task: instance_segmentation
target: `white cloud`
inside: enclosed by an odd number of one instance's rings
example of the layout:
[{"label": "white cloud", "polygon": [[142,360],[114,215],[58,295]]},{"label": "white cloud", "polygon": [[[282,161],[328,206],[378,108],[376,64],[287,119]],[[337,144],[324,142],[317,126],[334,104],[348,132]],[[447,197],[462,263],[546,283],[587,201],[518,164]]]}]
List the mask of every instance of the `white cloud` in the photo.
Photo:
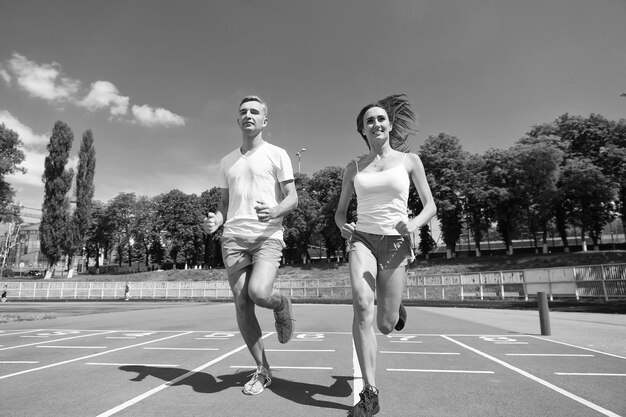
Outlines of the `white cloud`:
[{"label": "white cloud", "polygon": [[162,126],[166,127],[177,126],[184,126],[185,122],[184,118],[165,109],[161,108],[155,108],[145,105],[140,106],[134,105],[132,108],[132,112],[135,118],[140,124],[151,127]]},{"label": "white cloud", "polygon": [[[107,109],[111,116],[125,116],[128,112],[130,98],[122,95],[112,82],[99,80],[91,84],[91,88],[87,94],[81,93],[81,81],[64,76],[60,65],[56,62],[39,64],[17,53],[13,53],[12,57],[4,67],[0,66],[0,77],[9,85],[15,77],[16,84],[32,96],[53,102],[67,102],[93,111]],[[150,127],[161,127],[184,126],[186,121],[183,117],[163,108],[154,108],[147,105],[138,106],[134,105],[132,109],[132,116],[137,123]],[[84,96],[81,100],[79,96]]]},{"label": "white cloud", "polygon": [[18,85],[32,96],[44,99],[50,101],[73,100],[80,86],[80,81],[61,76],[60,65],[56,63],[46,64],[38,64],[15,52],[9,62],[9,67],[15,76]]},{"label": "white cloud", "polygon": [[14,131],[18,134],[20,139],[26,148],[39,147],[43,148],[48,143],[49,139],[45,134],[36,134],[30,127],[25,125],[9,112],[5,110],[0,110],[0,124],[4,123],[6,127]]},{"label": "white cloud", "polygon": [[2,78],[7,85],[9,85],[11,81],[11,77],[9,73],[0,65],[0,78]]},{"label": "white cloud", "polygon": [[90,110],[94,111],[99,109],[108,108],[112,116],[119,116],[124,115],[127,113],[129,102],[129,97],[119,95],[119,92],[115,85],[107,81],[97,81],[91,85],[91,90],[88,94],[79,104]]}]

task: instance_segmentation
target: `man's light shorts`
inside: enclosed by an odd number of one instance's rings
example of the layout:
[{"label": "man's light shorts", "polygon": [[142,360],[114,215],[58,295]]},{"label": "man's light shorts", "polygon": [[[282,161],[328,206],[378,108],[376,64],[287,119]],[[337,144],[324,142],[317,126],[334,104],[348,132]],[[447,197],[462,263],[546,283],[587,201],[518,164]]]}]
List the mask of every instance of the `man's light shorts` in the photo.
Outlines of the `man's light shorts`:
[{"label": "man's light shorts", "polygon": [[363,252],[375,258],[378,270],[386,270],[399,268],[408,265],[414,258],[413,251],[411,245],[411,240],[409,236],[391,235],[382,235],[374,234],[358,231],[354,231],[349,241],[348,250],[350,253],[357,252]]},{"label": "man's light shorts", "polygon": [[261,237],[252,238],[236,237],[222,237],[221,242],[223,259],[227,272],[229,275],[246,267],[253,264],[259,260],[275,264],[277,268],[280,264],[285,243],[282,239]]}]

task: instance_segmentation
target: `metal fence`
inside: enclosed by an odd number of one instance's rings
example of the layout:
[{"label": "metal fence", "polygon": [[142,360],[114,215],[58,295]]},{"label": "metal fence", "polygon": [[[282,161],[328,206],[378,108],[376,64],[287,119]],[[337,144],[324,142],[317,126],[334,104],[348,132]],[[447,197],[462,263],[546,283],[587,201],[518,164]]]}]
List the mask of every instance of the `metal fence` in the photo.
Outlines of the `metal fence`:
[{"label": "metal fence", "polygon": [[[626,264],[609,264],[605,265],[484,272],[419,276],[414,270],[408,274],[405,298],[414,300],[519,299],[527,300],[540,292],[546,292],[552,301],[554,297],[599,298],[606,300],[626,297]],[[45,280],[46,281],[7,282],[8,299],[33,300],[75,299],[82,300],[123,299],[125,295],[125,282],[64,282]],[[162,282],[130,282],[130,295],[131,299],[231,299],[232,295],[227,281],[188,281]],[[330,279],[293,279],[282,275],[275,283],[275,287],[287,296],[303,299],[351,299],[351,290],[349,282]]]}]

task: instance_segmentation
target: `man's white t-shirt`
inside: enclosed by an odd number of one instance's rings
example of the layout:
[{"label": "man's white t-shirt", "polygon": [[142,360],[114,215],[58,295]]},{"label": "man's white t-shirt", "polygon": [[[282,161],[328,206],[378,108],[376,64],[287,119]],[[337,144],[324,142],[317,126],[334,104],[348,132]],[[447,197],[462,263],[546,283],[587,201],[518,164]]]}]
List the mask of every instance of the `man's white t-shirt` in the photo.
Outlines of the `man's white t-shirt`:
[{"label": "man's white t-shirt", "polygon": [[283,198],[280,183],[294,179],[293,170],[289,156],[285,150],[269,143],[265,142],[251,154],[246,156],[242,154],[239,148],[228,154],[222,159],[220,169],[220,187],[228,189],[229,197],[227,219],[224,225],[223,236],[228,237],[262,237],[283,238],[282,217],[273,219],[268,222],[260,222],[254,209],[258,201],[264,202],[267,206],[272,207],[278,204]]}]

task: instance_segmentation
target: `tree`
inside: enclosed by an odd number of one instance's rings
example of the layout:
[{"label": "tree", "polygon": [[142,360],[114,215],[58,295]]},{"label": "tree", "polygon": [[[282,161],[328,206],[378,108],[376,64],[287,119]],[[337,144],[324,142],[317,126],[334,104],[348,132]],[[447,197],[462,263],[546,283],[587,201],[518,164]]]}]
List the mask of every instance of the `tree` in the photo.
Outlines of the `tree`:
[{"label": "tree", "polygon": [[155,205],[152,199],[146,196],[140,196],[136,201],[134,207],[134,216],[131,233],[133,238],[136,251],[139,257],[143,257],[145,267],[149,268],[151,250],[154,242],[158,240],[159,232],[156,226]]},{"label": "tree", "polygon": [[92,207],[90,227],[87,232],[85,246],[86,265],[89,265],[89,259],[93,258],[95,261],[95,266],[97,272],[99,270],[101,254],[107,253],[109,241],[108,238],[109,234],[106,230],[105,205],[99,201],[93,201]]},{"label": "tree", "polygon": [[84,132],[79,153],[79,157],[76,181],[76,206],[71,219],[71,234],[66,251],[68,256],[68,267],[70,267],[72,262],[72,256],[77,252],[81,254],[85,244],[87,233],[91,226],[92,218],[92,201],[95,189],[94,184],[95,166],[96,162],[93,136],[90,129]]},{"label": "tree", "polygon": [[107,233],[107,238],[111,243],[112,249],[116,251],[118,265],[121,266],[125,259],[130,267],[133,261],[132,246],[131,240],[135,213],[135,207],[136,197],[134,193],[120,193],[108,203],[105,212],[105,221],[104,228]]},{"label": "tree", "polygon": [[[316,200],[320,207],[319,217],[315,221],[319,223],[319,228],[316,230],[322,234],[327,253],[326,254],[327,258],[331,256],[344,246],[344,241],[334,219],[336,209],[338,204],[341,191],[343,175],[343,169],[339,167],[327,167],[314,173],[309,183],[309,190],[312,198]],[[353,195],[353,200],[349,206],[349,210],[356,210],[356,199]]]},{"label": "tree", "polygon": [[498,230],[506,247],[507,254],[513,254],[512,240],[514,235],[518,230],[522,214],[520,197],[516,193],[516,183],[519,176],[515,171],[514,156],[512,150],[506,150],[490,149],[483,155],[485,162],[486,181],[490,188],[490,192],[488,198],[488,206],[493,208]]},{"label": "tree", "polygon": [[581,228],[581,239],[585,240],[585,232],[589,233],[597,250],[603,227],[612,220],[613,204],[615,193],[611,183],[606,178],[599,168],[586,159],[570,159],[563,173],[562,185],[567,202],[566,206],[573,224]]},{"label": "tree", "polygon": [[514,160],[517,175],[516,184],[516,195],[520,197],[521,206],[524,211],[527,222],[527,226],[537,249],[537,233],[542,232],[543,253],[547,253],[548,226],[554,215],[555,196],[560,173],[560,167],[564,158],[564,152],[553,144],[551,138],[541,137],[536,140],[525,140],[513,148]]},{"label": "tree", "polygon": [[425,225],[420,228],[419,238],[420,236],[420,241],[418,245],[418,249],[421,253],[425,255],[427,260],[430,252],[436,247],[436,243],[432,237],[429,226]]},{"label": "tree", "polygon": [[66,169],[73,140],[73,134],[68,125],[61,121],[57,121],[54,126],[51,138],[47,148],[49,154],[45,159],[45,165],[43,177],[44,187],[44,199],[42,207],[42,216],[40,226],[41,252],[46,256],[49,268],[46,277],[50,277],[56,265],[61,258],[64,243],[68,238],[69,215],[70,203],[68,195],[70,190],[74,173],[72,169]]},{"label": "tree", "polygon": [[465,188],[465,198],[464,211],[467,221],[467,226],[474,238],[476,256],[481,257],[481,243],[484,237],[488,232],[491,225],[495,220],[495,210],[492,204],[496,193],[489,184],[487,180],[487,174],[485,170],[485,159],[479,155],[471,155],[468,160],[468,173],[467,182]]},{"label": "tree", "polygon": [[[221,262],[221,255],[218,244],[221,238],[223,227],[221,227],[212,235],[205,234],[204,239],[204,245],[205,249],[203,262],[207,265],[216,266]],[[205,216],[211,212],[215,213],[220,205],[221,197],[221,189],[218,187],[214,187],[209,190],[204,192],[200,195],[201,213]]]},{"label": "tree", "polygon": [[309,178],[304,174],[295,173],[295,184],[299,202],[298,207],[286,216],[283,221],[284,233],[284,240],[287,247],[296,249],[300,257],[306,258],[309,255],[307,251],[313,234],[321,230],[319,223],[321,205],[312,195]]},{"label": "tree", "polygon": [[175,266],[179,261],[179,254],[187,265],[199,265],[204,251],[204,231],[202,227],[202,221],[204,217],[201,199],[194,194],[189,196],[176,189],[165,194],[158,196],[156,202],[157,227],[161,232],[162,240],[165,244],[166,252]]},{"label": "tree", "polygon": [[420,149],[420,156],[423,162],[428,179],[437,208],[437,216],[441,225],[442,237],[447,249],[447,257],[452,257],[457,243],[461,235],[462,228],[463,203],[465,199],[464,193],[467,174],[467,161],[469,154],[463,150],[458,138],[445,133],[441,133],[436,136],[430,136]]},{"label": "tree", "polygon": [[11,206],[15,192],[9,183],[5,180],[5,176],[19,172],[26,173],[25,169],[18,166],[23,162],[25,157],[21,148],[22,143],[18,135],[15,131],[6,128],[4,124],[0,124],[0,220],[4,221],[6,216],[11,217],[12,213]]}]

